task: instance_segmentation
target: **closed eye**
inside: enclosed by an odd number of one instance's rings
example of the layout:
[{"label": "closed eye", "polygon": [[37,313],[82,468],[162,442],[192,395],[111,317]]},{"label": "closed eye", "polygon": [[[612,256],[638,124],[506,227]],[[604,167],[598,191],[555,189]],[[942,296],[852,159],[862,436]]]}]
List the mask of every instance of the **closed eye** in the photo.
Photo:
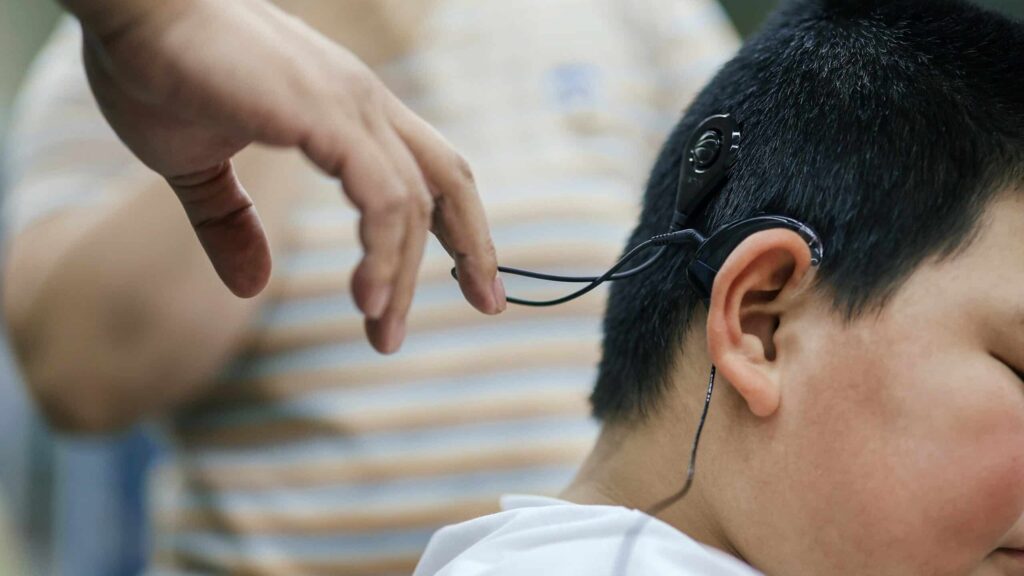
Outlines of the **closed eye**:
[{"label": "closed eye", "polygon": [[1007,365],[1009,369],[1013,372],[1022,383],[1024,383],[1024,373],[1020,370],[1014,368],[1014,367]]},{"label": "closed eye", "polygon": [[1011,371],[1012,371],[1017,378],[1024,384],[1024,371],[1016,368],[1008,362],[997,356],[996,359],[998,360]]}]

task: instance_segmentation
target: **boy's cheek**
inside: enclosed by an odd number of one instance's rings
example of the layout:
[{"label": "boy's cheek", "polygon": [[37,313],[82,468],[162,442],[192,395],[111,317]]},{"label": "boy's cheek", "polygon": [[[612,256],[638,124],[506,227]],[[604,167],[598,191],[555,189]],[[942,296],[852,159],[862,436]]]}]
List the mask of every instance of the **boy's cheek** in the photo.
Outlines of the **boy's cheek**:
[{"label": "boy's cheek", "polygon": [[[1006,534],[1024,514],[1024,412],[1012,397],[1004,396],[1002,387],[993,386],[966,398],[957,398],[949,389],[945,401],[936,396],[923,401],[920,408],[932,416],[926,420],[924,412],[915,412],[917,429],[906,450],[891,464],[902,468],[904,481],[897,494],[903,499],[902,513],[916,515],[920,520],[920,538],[915,542],[922,566],[932,566],[936,575],[944,569],[942,565],[963,567],[950,574],[968,574],[995,548],[1001,545]],[[976,378],[973,382],[980,388],[997,379]],[[900,502],[892,502],[892,510],[901,510]],[[947,375],[955,374],[955,369],[950,365]],[[975,370],[974,374],[979,377],[985,371]]]},{"label": "boy's cheek", "polygon": [[922,537],[918,542],[922,562],[933,562],[937,574],[942,569],[937,560],[964,567],[952,574],[966,574],[1002,543],[1005,535],[1024,513],[1024,401],[1019,390],[1009,386],[1002,369],[981,352],[965,350],[961,353],[949,352],[917,369],[915,381],[911,372],[904,373],[904,382],[913,382],[917,395],[899,410],[907,425],[900,437],[893,435],[891,442],[905,442],[905,448],[896,452],[891,464],[902,473],[904,481],[901,490],[905,513],[919,516]]},{"label": "boy's cheek", "polygon": [[1006,381],[1001,372],[992,372],[985,357],[975,354],[922,361],[920,351],[894,345],[887,352],[847,339],[835,348],[847,353],[824,359],[815,372],[833,377],[805,383],[791,407],[803,412],[788,436],[797,441],[802,461],[815,463],[799,479],[788,478],[797,499],[808,498],[801,507],[808,515],[799,523],[835,540],[835,550],[845,549],[853,559],[873,557],[869,563],[900,574],[967,575],[997,546],[1024,511],[1024,400],[1017,391],[993,383]]},{"label": "boy's cheek", "polygon": [[948,480],[929,494],[923,494],[931,508],[930,521],[925,524],[938,528],[936,541],[940,544],[947,543],[950,549],[958,549],[974,557],[974,565],[1002,544],[1005,536],[1024,514],[1024,457],[1021,453],[1024,442],[1024,433],[992,435],[985,444],[965,445],[957,454],[951,454],[948,462],[935,464],[936,473],[945,473]]},{"label": "boy's cheek", "polygon": [[950,483],[949,490],[956,493],[949,495],[964,499],[963,527],[949,526],[950,531],[961,539],[976,534],[981,546],[999,545],[1005,535],[1024,513],[1024,396],[1018,388],[1010,385],[1002,368],[980,359],[971,379],[965,379],[971,392],[954,398],[945,414],[947,425],[939,427],[937,434],[942,443],[936,447],[947,446],[948,462],[936,462],[936,466],[945,466],[947,478],[960,480]]},{"label": "boy's cheek", "polygon": [[996,529],[1001,531],[999,544],[1003,544],[1002,539],[1011,528],[1018,523],[1024,514],[1024,412],[1018,418],[1015,433],[1004,435],[1002,442],[994,442],[989,455],[991,466],[988,470],[983,469],[979,471],[980,481],[979,515],[989,514]]},{"label": "boy's cheek", "polygon": [[[869,558],[879,574],[942,575],[959,576],[970,573],[996,547],[1024,512],[1024,466],[1020,448],[1024,446],[1024,434],[1005,431],[984,436],[986,441],[945,444],[938,436],[907,442],[905,451],[896,447],[902,440],[892,437],[892,450],[885,454],[862,451],[853,460],[829,462],[835,491],[824,500],[833,504],[819,511],[819,522],[841,522],[844,534],[834,534],[853,557]],[[850,454],[857,448],[846,446]]]}]

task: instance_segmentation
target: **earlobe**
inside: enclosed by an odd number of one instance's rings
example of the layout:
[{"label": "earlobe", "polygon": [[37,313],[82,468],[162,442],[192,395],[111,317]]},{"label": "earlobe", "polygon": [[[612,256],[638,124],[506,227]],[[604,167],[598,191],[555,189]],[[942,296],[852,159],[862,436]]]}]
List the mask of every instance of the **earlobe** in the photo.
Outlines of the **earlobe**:
[{"label": "earlobe", "polygon": [[782,390],[779,363],[785,351],[776,349],[775,334],[811,266],[811,256],[806,242],[795,233],[787,230],[769,230],[750,235],[731,253],[716,276],[709,305],[707,323],[707,339],[710,355],[720,374],[729,381],[754,415],[765,418],[775,413],[781,402]]}]

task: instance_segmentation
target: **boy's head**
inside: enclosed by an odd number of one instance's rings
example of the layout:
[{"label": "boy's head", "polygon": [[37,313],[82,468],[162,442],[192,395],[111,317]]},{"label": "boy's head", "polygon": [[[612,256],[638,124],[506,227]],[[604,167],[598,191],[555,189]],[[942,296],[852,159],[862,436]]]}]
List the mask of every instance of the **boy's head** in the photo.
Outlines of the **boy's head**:
[{"label": "boy's head", "polygon": [[[726,112],[743,123],[742,147],[725,186],[689,223],[706,234],[729,222],[763,212],[792,216],[812,226],[823,240],[826,261],[812,269],[806,244],[792,232],[772,231],[752,235],[733,252],[719,274],[707,309],[686,284],[684,258],[665,257],[657,268],[613,287],[605,320],[604,353],[591,403],[607,429],[596,455],[614,461],[623,448],[676,455],[651,467],[680,482],[707,371],[714,362],[723,381],[716,392],[698,466],[695,492],[675,506],[676,519],[770,574],[1024,574],[1024,542],[1024,202],[1024,26],[962,2],[939,0],[801,0],[783,7],[702,92],[669,139],[651,174],[642,215],[629,246],[668,230],[684,147],[696,125],[707,116]],[[635,475],[633,485],[669,487]],[[649,494],[649,504],[670,494]]]}]

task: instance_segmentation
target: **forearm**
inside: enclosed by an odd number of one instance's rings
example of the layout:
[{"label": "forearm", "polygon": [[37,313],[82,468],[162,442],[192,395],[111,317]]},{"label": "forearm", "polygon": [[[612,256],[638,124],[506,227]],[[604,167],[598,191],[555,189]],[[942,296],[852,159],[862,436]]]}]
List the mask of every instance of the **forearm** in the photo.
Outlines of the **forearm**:
[{"label": "forearm", "polygon": [[[33,227],[14,239],[6,272],[5,306],[13,342],[27,382],[50,419],[62,429],[108,430],[163,410],[199,395],[238,347],[247,323],[261,301],[237,299],[218,279],[165,184],[154,178],[153,182],[93,219],[81,214],[71,217],[86,224],[72,236],[53,234],[73,224],[59,219]],[[280,156],[257,151],[243,155],[256,197],[265,211],[264,221],[272,238],[288,215],[277,187],[292,166]]]},{"label": "forearm", "polygon": [[22,269],[31,280],[32,246],[45,246],[46,224],[28,231],[14,242],[8,273],[8,308],[13,342],[27,382],[52,422],[62,428],[91,431],[115,428],[197,394],[236,345],[256,302],[236,299],[220,283],[163,185],[158,184],[140,191],[91,225],[73,245],[66,246],[36,283],[34,293],[26,293],[27,284],[19,282]]}]

